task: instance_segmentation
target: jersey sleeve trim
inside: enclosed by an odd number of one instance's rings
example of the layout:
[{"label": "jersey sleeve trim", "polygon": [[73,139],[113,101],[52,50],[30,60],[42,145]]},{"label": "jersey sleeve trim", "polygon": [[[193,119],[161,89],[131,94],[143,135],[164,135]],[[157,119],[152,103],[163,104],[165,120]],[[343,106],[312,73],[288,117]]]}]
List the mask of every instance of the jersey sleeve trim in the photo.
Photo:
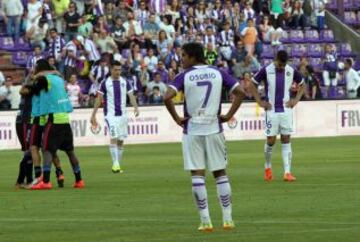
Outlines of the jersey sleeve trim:
[{"label": "jersey sleeve trim", "polygon": [[171,88],[176,91],[177,94],[178,90],[174,85],[170,85],[167,87]]}]

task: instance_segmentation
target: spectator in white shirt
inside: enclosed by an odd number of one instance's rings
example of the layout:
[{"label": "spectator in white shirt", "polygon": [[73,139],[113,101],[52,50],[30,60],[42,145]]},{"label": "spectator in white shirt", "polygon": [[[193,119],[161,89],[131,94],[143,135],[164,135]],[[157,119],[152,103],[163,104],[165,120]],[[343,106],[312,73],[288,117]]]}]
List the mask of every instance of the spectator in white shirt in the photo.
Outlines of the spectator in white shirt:
[{"label": "spectator in white shirt", "polygon": [[151,73],[154,71],[157,66],[158,62],[158,58],[154,55],[154,50],[151,48],[150,47],[147,51],[147,56],[145,56],[144,61],[145,65],[147,66],[147,70]]},{"label": "spectator in white shirt", "polygon": [[4,83],[5,84],[0,87],[0,110],[7,110],[11,109],[11,102],[12,82],[12,78],[11,76],[7,76]]},{"label": "spectator in white shirt", "polygon": [[359,73],[352,68],[353,63],[352,59],[346,59],[344,65],[345,75],[346,85],[347,97],[350,98],[357,98],[357,93],[360,86],[360,78]]},{"label": "spectator in white shirt", "polygon": [[37,26],[42,15],[43,11],[43,7],[41,1],[33,0],[29,0],[27,7],[26,27],[26,32],[28,32],[33,26]]},{"label": "spectator in white shirt", "polygon": [[123,26],[125,29],[126,36],[129,37],[139,36],[143,33],[142,28],[139,22],[134,19],[134,14],[130,12],[128,14],[128,19],[123,25]]},{"label": "spectator in white shirt", "polygon": [[66,89],[71,103],[74,108],[80,107],[80,101],[82,97],[81,89],[78,83],[77,82],[77,78],[76,74],[72,74],[70,77],[68,84],[66,85]]},{"label": "spectator in white shirt", "polygon": [[14,37],[15,42],[19,41],[20,33],[20,28],[21,16],[23,15],[24,9],[21,0],[3,0],[2,3],[2,7],[4,14],[4,21],[7,25],[7,34],[12,37]]}]

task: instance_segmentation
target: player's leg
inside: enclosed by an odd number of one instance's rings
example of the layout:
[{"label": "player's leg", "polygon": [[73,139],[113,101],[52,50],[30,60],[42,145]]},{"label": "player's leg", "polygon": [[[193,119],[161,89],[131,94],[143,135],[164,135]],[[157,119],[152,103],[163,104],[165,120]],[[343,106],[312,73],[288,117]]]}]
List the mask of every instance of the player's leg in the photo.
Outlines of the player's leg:
[{"label": "player's leg", "polygon": [[209,212],[208,203],[207,193],[205,181],[205,150],[204,137],[199,136],[187,135],[183,135],[183,146],[184,169],[191,172],[192,190],[193,195],[200,217],[201,223],[198,229],[200,231],[212,231],[213,229]]},{"label": "player's leg", "polygon": [[284,168],[284,180],[287,181],[294,181],[297,179],[292,175],[291,170],[292,152],[292,151],[290,139],[290,135],[281,135],[282,151],[282,156]]},{"label": "player's leg", "polygon": [[107,126],[110,138],[109,151],[111,155],[112,161],[112,171],[113,173],[117,173],[120,172],[119,156],[118,141],[117,126],[115,117],[108,117],[104,119]]},{"label": "player's leg", "polygon": [[33,182],[33,185],[35,185],[41,181],[42,179],[41,157],[40,154],[41,140],[42,131],[43,127],[37,124],[33,124],[31,128],[29,142],[30,150],[34,168],[35,178]]},{"label": "player's leg", "polygon": [[275,113],[268,111],[270,112],[266,112],[265,121],[266,128],[265,130],[265,134],[267,138],[264,146],[265,168],[265,174],[264,179],[267,181],[271,181],[273,178],[271,160],[273,149],[276,142],[276,137],[279,132],[279,115]]},{"label": "player's leg", "polygon": [[227,230],[229,229],[233,229],[234,225],[232,217],[232,212],[231,189],[230,182],[225,170],[227,165],[227,157],[225,139],[223,132],[219,134],[215,134],[209,135],[205,137],[206,155],[206,162],[208,169],[212,172],[214,177],[216,181],[217,193],[219,202],[222,209],[223,219],[223,228]]},{"label": "player's leg", "polygon": [[116,130],[117,140],[118,158],[118,162],[119,166],[117,167],[118,171],[118,172],[122,173],[123,171],[121,168],[122,163],[122,159],[124,150],[124,140],[127,138],[128,134],[128,121],[126,116],[120,116],[122,117],[118,117],[116,121]]},{"label": "player's leg", "polygon": [[[26,170],[27,158],[24,152],[24,154],[19,164],[19,168],[18,177],[15,186],[17,188],[21,188],[24,186],[24,182],[26,174]],[[16,132],[19,142],[20,142],[22,151],[25,151],[26,149],[26,124],[20,123],[16,123]],[[25,128],[24,126],[25,124]]]},{"label": "player's leg", "polygon": [[70,124],[63,124],[59,125],[59,129],[56,131],[59,131],[63,138],[62,142],[58,146],[61,150],[65,151],[71,164],[75,178],[75,182],[73,186],[75,188],[84,188],[85,185],[82,179],[80,165],[80,163],[75,153],[74,148],[73,139],[73,135],[72,130]]},{"label": "player's leg", "polygon": [[56,178],[57,176],[58,187],[63,187],[64,185],[64,174],[62,169],[61,166],[60,160],[57,154],[56,153],[53,157],[52,163],[54,164],[56,171],[55,169]]},{"label": "player's leg", "polygon": [[280,131],[281,135],[282,151],[282,155],[284,170],[284,180],[287,181],[295,181],[296,179],[291,173],[292,148],[291,147],[290,136],[292,132],[292,122],[293,124],[292,115],[292,110],[287,110],[281,115],[283,116],[281,120],[281,129]]},{"label": "player's leg", "polygon": [[[122,157],[123,157],[124,147],[124,141],[122,140],[117,140],[118,157],[118,167],[115,168],[119,171],[116,171],[122,173],[123,171],[123,169],[121,169]],[[113,170],[114,172],[114,168],[113,166]]]}]

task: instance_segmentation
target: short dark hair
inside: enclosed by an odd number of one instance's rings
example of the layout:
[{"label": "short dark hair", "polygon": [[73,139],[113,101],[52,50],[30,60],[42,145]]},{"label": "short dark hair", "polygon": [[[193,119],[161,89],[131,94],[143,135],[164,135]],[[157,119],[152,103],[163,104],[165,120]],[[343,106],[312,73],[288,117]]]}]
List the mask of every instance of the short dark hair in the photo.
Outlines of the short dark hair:
[{"label": "short dark hair", "polygon": [[352,59],[348,58],[346,58],[345,61],[345,63],[349,65],[350,67],[354,64],[353,63]]},{"label": "short dark hair", "polygon": [[50,65],[48,61],[45,59],[41,59],[36,62],[35,74],[36,73],[40,73],[38,72],[44,71],[53,70],[53,69]]},{"label": "short dark hair", "polygon": [[277,52],[276,56],[276,60],[279,61],[279,62],[284,64],[287,63],[288,59],[289,59],[288,54],[285,50],[281,50]]},{"label": "short dark hair", "polygon": [[56,28],[52,28],[48,31],[51,32],[56,32],[57,33],[58,32]]},{"label": "short dark hair", "polygon": [[202,44],[194,42],[190,42],[192,43],[183,44],[182,49],[189,57],[193,57],[199,63],[205,63],[204,48]]},{"label": "short dark hair", "polygon": [[112,69],[114,66],[121,66],[121,63],[118,61],[112,61],[111,66]]}]

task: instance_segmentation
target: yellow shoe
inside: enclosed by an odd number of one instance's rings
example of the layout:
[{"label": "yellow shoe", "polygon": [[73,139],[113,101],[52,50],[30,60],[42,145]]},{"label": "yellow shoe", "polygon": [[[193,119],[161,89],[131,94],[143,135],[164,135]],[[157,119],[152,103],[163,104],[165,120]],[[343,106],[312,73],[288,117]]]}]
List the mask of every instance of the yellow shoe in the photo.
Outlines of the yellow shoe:
[{"label": "yellow shoe", "polygon": [[226,230],[231,230],[235,228],[235,225],[233,221],[225,221],[223,224],[223,229]]},{"label": "yellow shoe", "polygon": [[122,173],[123,171],[123,169],[122,171],[119,165],[113,165],[112,168],[112,172],[115,173]]},{"label": "yellow shoe", "polygon": [[201,223],[199,227],[198,226],[198,231],[205,232],[213,232],[214,228],[213,230],[213,226],[211,222],[207,223]]}]

